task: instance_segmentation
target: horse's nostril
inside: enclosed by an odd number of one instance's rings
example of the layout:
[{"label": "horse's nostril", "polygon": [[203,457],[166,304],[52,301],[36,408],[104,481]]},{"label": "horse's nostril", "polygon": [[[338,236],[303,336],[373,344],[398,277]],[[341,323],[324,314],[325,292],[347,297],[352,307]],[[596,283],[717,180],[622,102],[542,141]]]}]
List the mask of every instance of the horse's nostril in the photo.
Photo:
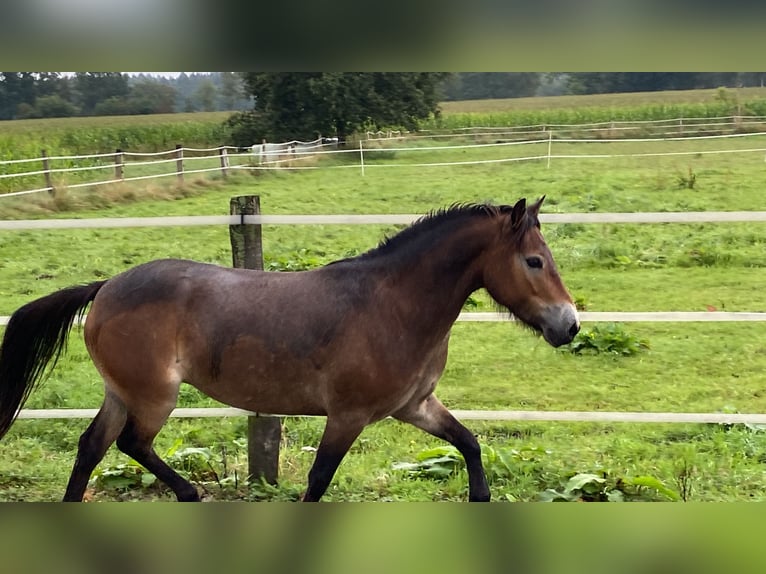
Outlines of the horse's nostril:
[{"label": "horse's nostril", "polygon": [[578,322],[574,322],[570,327],[568,331],[569,335],[573,338],[576,336],[580,329],[580,326]]}]

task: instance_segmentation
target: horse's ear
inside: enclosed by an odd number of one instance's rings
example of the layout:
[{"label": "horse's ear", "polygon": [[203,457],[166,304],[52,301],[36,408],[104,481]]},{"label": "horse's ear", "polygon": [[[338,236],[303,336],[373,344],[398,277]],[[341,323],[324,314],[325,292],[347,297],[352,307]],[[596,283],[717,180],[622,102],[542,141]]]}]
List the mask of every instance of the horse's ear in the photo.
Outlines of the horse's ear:
[{"label": "horse's ear", "polygon": [[524,221],[526,210],[526,198],[522,198],[513,206],[511,214],[511,220],[512,228],[515,229]]},{"label": "horse's ear", "polygon": [[532,215],[536,218],[537,218],[541,206],[546,196],[544,195],[538,199],[535,203],[530,206],[528,212],[529,210],[530,215]]}]

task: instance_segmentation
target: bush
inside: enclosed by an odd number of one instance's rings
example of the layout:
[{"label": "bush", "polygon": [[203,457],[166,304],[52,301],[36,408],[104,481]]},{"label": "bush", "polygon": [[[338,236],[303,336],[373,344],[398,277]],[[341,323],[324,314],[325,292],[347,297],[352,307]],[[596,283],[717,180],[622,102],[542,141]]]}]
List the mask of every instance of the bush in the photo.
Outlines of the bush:
[{"label": "bush", "polygon": [[589,329],[582,329],[572,342],[560,348],[580,356],[586,354],[592,355],[605,353],[621,356],[630,356],[649,349],[649,342],[645,339],[640,339],[624,330],[622,326],[613,322],[604,326],[595,326]]},{"label": "bush", "polygon": [[224,126],[228,133],[228,139],[233,145],[241,147],[247,147],[261,143],[263,139],[267,137],[268,133],[268,126],[264,115],[254,111],[248,111],[244,112],[237,112],[224,122]]}]

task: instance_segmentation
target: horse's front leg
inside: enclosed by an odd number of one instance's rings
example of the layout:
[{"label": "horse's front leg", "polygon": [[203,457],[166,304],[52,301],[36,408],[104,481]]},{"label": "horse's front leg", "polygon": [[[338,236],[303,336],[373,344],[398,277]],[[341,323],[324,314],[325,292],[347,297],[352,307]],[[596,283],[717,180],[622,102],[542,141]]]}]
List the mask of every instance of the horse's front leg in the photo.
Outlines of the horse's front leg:
[{"label": "horse's front leg", "polygon": [[447,441],[456,447],[463,456],[466,464],[469,482],[469,501],[484,502],[490,500],[490,493],[482,463],[480,446],[473,433],[460,423],[434,395],[429,395],[426,399],[417,404],[406,407],[392,416],[397,419],[411,424],[437,437]]},{"label": "horse's front leg", "polygon": [[356,421],[352,422],[332,416],[328,416],[324,432],[316,453],[316,457],[308,476],[308,488],[303,498],[303,502],[317,502],[325,492],[331,481],[339,465],[353,443],[363,429],[365,425]]}]

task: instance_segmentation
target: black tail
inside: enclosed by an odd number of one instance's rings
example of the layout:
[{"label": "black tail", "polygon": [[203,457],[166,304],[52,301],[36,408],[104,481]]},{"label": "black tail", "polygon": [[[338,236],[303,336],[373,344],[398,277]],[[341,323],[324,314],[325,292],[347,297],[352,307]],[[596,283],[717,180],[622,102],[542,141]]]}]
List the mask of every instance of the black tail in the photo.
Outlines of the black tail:
[{"label": "black tail", "polygon": [[52,368],[65,348],[69,330],[76,319],[81,318],[88,303],[94,299],[97,293],[106,281],[99,281],[88,285],[66,288],[31,302],[21,307],[10,317],[0,348],[0,439],[4,436],[14,421],[35,385],[40,379],[48,363],[53,361]]}]

